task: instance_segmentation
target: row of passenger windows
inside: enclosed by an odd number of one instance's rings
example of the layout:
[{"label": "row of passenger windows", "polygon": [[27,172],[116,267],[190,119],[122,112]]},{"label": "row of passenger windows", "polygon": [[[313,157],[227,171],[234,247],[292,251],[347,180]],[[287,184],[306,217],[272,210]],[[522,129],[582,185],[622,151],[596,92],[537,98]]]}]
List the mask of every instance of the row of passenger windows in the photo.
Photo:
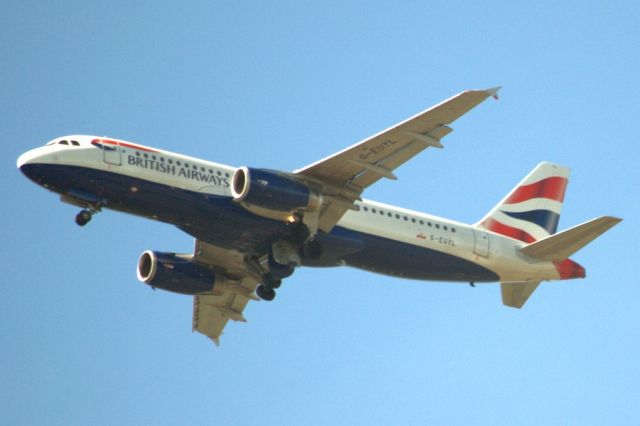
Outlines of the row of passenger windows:
[{"label": "row of passenger windows", "polygon": [[398,220],[403,220],[408,222],[417,223],[421,225],[425,225],[425,224],[429,227],[434,227],[437,229],[441,229],[441,228],[445,231],[450,231],[455,234],[456,230],[454,227],[450,227],[446,225],[441,225],[437,223],[433,223],[429,221],[425,221],[421,219],[415,219],[417,218],[398,214],[399,213],[386,212],[382,209],[370,208],[366,206],[363,206],[363,210],[366,212],[370,212],[374,214],[379,214],[383,216],[387,216],[391,218],[395,218]]},{"label": "row of passenger windows", "polygon": [[[213,169],[208,169],[202,166],[198,166],[194,164],[183,163],[183,162],[177,160],[169,159],[165,160],[165,158],[161,156],[157,156],[153,154],[143,153],[136,151],[135,154],[137,156],[141,156],[145,158],[150,159],[154,161],[159,161],[163,163],[174,164],[180,167],[190,167],[194,170],[199,170],[202,172],[207,172],[207,171],[211,174],[216,174],[219,176],[224,176],[228,178],[231,176],[228,172],[223,173],[220,171],[215,171],[215,173]],[[125,152],[124,148],[122,152]]]}]

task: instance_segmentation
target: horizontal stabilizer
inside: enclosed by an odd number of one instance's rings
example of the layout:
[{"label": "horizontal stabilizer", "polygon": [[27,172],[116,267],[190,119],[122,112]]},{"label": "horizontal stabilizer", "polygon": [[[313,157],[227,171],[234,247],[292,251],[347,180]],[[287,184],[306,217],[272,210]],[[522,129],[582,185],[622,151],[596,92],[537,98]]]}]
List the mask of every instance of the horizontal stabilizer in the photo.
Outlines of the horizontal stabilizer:
[{"label": "horizontal stabilizer", "polygon": [[604,216],[581,224],[574,227],[532,243],[520,248],[520,252],[537,259],[551,261],[560,261],[566,259],[612,227],[623,219],[608,216]]},{"label": "horizontal stabilizer", "polygon": [[520,309],[536,289],[540,283],[540,281],[527,281],[525,282],[505,282],[501,283],[502,300],[504,305]]}]

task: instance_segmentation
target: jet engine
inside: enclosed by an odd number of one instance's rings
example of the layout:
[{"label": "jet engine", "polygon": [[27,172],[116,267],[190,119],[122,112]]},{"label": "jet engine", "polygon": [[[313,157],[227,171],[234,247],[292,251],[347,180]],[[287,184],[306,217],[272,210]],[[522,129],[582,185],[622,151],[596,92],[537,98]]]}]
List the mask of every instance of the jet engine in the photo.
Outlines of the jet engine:
[{"label": "jet engine", "polygon": [[231,191],[234,200],[272,212],[289,213],[297,211],[314,211],[319,207],[320,201],[319,193],[289,174],[272,170],[243,167],[236,170],[232,178]]},{"label": "jet engine", "polygon": [[213,271],[192,261],[192,256],[172,253],[167,253],[151,251],[145,251],[140,257],[137,268],[137,275],[138,279],[154,288],[158,288],[177,293],[192,295],[202,293],[209,292],[213,290],[215,279],[215,275]]}]

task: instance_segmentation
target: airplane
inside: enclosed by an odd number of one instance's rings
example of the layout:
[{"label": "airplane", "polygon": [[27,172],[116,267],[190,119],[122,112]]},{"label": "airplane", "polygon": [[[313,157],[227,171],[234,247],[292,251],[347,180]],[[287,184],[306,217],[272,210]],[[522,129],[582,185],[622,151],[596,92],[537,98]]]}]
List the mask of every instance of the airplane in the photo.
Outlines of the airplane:
[{"label": "airplane", "polygon": [[502,303],[520,309],[542,281],[585,278],[585,269],[569,257],[622,220],[605,215],[561,232],[557,229],[570,169],[553,163],[541,162],[492,209],[474,225],[459,222],[362,198],[364,190],[382,178],[396,180],[395,169],[427,148],[443,148],[441,140],[453,130],[449,124],[490,97],[497,98],[498,88],[464,91],[416,115],[335,154],[292,172],[248,167],[234,167],[112,138],[84,135],[61,136],[18,157],[17,168],[33,182],[60,195],[60,200],[82,209],[74,220],[83,227],[102,209],[116,210],[171,224],[195,238],[194,252],[181,254],[146,250],[137,262],[137,279],[154,288],[194,296],[193,329],[218,342],[228,320],[246,322],[243,311],[250,300],[273,300],[282,281],[301,266],[320,267],[348,266],[386,275],[410,279],[476,283],[500,282]]}]

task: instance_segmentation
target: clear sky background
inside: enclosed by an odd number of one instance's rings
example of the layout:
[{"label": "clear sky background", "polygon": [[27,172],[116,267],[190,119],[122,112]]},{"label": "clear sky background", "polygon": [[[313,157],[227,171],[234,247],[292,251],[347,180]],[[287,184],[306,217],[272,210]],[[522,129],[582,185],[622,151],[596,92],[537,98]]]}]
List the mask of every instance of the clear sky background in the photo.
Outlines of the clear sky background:
[{"label": "clear sky background", "polygon": [[[638,265],[640,98],[640,7],[636,1],[448,2],[310,2],[4,1],[0,13],[0,133],[3,151],[0,173],[2,200],[0,327],[0,424],[235,424],[239,425],[414,424],[640,424],[640,331]],[[587,279],[542,285],[521,311],[501,306],[499,285],[462,285],[399,280],[345,268],[326,270],[301,269],[283,284],[274,303],[251,303],[244,312],[249,323],[228,325],[220,348],[191,330],[192,298],[150,289],[135,277],[136,258],[146,249],[190,252],[193,240],[173,227],[114,212],[101,213],[84,229],[73,222],[77,210],[24,178],[14,165],[19,154],[61,135],[83,133],[115,137],[228,164],[292,170],[323,158],[465,89],[489,87],[503,85],[499,102],[489,100],[456,122],[443,150],[430,149],[397,171],[399,182],[382,182],[366,191],[365,197],[470,223],[479,219],[541,160],[557,162],[573,169],[560,226],[561,230],[606,213],[626,220],[573,257],[587,268]]]}]

